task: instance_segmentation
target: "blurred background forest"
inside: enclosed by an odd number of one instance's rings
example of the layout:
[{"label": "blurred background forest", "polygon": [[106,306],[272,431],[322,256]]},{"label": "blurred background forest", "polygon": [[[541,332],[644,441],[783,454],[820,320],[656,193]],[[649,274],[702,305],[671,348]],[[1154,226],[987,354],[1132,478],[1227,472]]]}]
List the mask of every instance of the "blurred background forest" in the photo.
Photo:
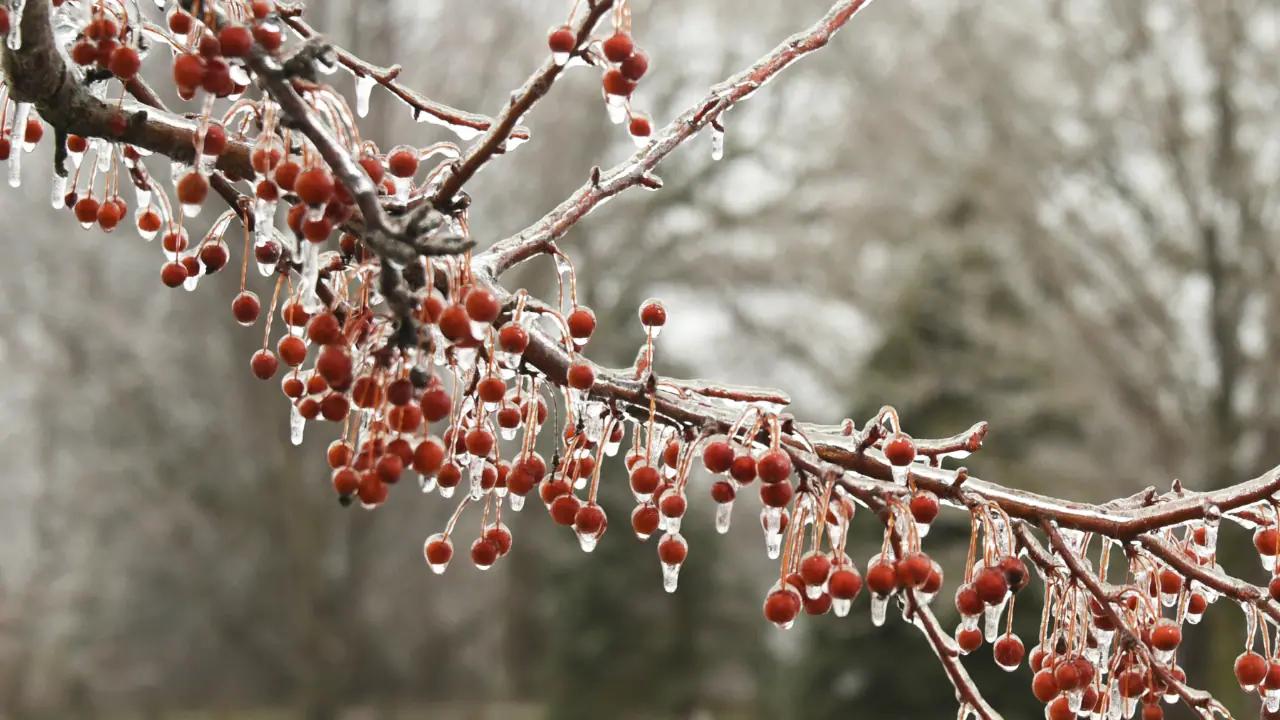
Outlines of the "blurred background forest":
[{"label": "blurred background forest", "polygon": [[[1280,461],[1280,301],[1277,173],[1280,169],[1280,4],[1272,0],[1037,0],[1016,3],[886,0],[868,7],[833,43],[728,115],[725,159],[712,161],[709,138],[699,138],[659,168],[666,190],[626,194],[589,218],[561,243],[578,264],[580,296],[602,319],[590,353],[599,362],[625,364],[642,338],[634,312],[644,297],[661,296],[673,318],[660,341],[664,373],[788,388],[798,415],[817,421],[864,420],[884,403],[897,404],[915,435],[946,435],[986,418],[994,429],[968,467],[985,478],[1077,499],[1103,500],[1178,478],[1199,489],[1240,481]],[[952,692],[926,645],[900,622],[873,629],[862,599],[849,618],[805,618],[787,633],[765,623],[759,607],[773,573],[749,499],[725,538],[713,533],[709,501],[696,502],[684,528],[692,546],[677,595],[662,592],[655,554],[618,525],[589,557],[534,504],[513,519],[514,553],[484,575],[460,561],[442,578],[423,567],[421,540],[442,526],[448,507],[403,485],[378,513],[338,507],[322,459],[333,429],[312,425],[302,449],[287,443],[287,407],[274,384],[253,380],[246,361],[261,336],[230,319],[234,272],[208,279],[194,295],[159,285],[160,250],[129,231],[87,232],[47,206],[48,143],[31,159],[23,189],[1,193],[0,334],[0,482],[0,718],[308,718],[953,718]],[[404,64],[407,84],[450,104],[492,114],[546,53],[545,29],[564,20],[567,0],[310,0],[311,22],[369,61]],[[634,33],[655,62],[635,101],[662,125],[714,83],[823,13],[823,0],[634,0]],[[624,130],[608,124],[594,71],[574,70],[527,119],[535,138],[473,181],[473,230],[483,245],[529,224],[589,176],[633,151]],[[1239,614],[1222,607],[1191,636],[1184,661],[1191,677],[1245,713],[1229,667],[1240,646]],[[985,647],[967,661],[994,705],[1011,718],[1039,717],[1026,672],[999,672]],[[363,134],[421,145],[450,136],[376,90]],[[957,568],[969,529],[964,515],[944,513],[928,542]],[[622,473],[612,472],[604,503],[617,519],[629,512]],[[552,286],[555,271],[537,264],[515,280],[541,292]],[[877,550],[879,529],[863,521],[854,555],[861,561]],[[1033,645],[1037,601],[1016,619]],[[938,603],[952,625],[950,578]],[[1230,535],[1222,554],[1249,543]]]}]

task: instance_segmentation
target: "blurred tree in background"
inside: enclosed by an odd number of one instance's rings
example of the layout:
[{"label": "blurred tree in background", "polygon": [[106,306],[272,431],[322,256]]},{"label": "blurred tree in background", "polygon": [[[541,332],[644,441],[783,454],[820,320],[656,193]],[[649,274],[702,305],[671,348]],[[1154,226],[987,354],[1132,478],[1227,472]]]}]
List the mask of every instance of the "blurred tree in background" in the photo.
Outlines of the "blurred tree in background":
[{"label": "blurred tree in background", "polygon": [[[957,1],[875,3],[841,42],[729,115],[726,159],[712,162],[708,142],[695,142],[664,166],[665,192],[620,198],[565,239],[601,328],[592,351],[601,363],[629,363],[639,336],[621,334],[642,298],[660,294],[673,316],[659,348],[671,371],[789,389],[801,413],[816,419],[864,418],[892,400],[923,434],[947,435],[985,418],[994,430],[971,468],[1010,485],[1095,500],[1177,477],[1204,489],[1261,471],[1280,446],[1280,369],[1277,197],[1280,8],[1261,0],[1101,0],[1004,4]],[[233,279],[214,277],[222,292],[162,293],[150,284],[158,251],[126,234],[75,233],[44,207],[45,186],[31,177],[23,192],[0,195],[6,217],[24,217],[0,268],[0,441],[8,499],[0,509],[0,718],[257,717],[846,718],[950,717],[952,694],[924,644],[901,624],[872,627],[861,604],[847,620],[826,617],[784,635],[760,620],[758,601],[774,570],[760,560],[757,509],[743,500],[725,538],[697,511],[684,520],[693,548],[676,595],[662,593],[653,548],[629,542],[620,468],[608,467],[604,501],[617,530],[588,558],[571,535],[525,513],[515,519],[518,562],[436,578],[425,571],[415,543],[444,519],[436,503],[393,503],[374,516],[333,503],[318,454],[288,446],[285,408],[256,385],[242,363],[256,341],[225,317]],[[337,41],[376,63],[402,62],[408,84],[460,107],[495,110],[545,49],[542,29],[563,17],[565,2],[314,2]],[[596,105],[597,79],[571,73],[528,120],[536,138],[474,181],[473,231],[483,244],[534,220],[600,166],[631,152]],[[824,2],[635,2],[636,31],[656,62],[642,99],[659,121],[824,8]],[[1214,625],[1190,638],[1189,672],[1223,671],[1207,689],[1238,702],[1228,669],[1240,633]],[[990,699],[1014,718],[1036,713],[1024,675],[999,672],[984,649],[969,664]],[[377,89],[363,133],[433,138],[438,135]],[[932,532],[955,541],[949,569],[958,566],[969,529],[942,521]],[[859,562],[875,552],[880,532],[863,525],[850,552]],[[331,439],[312,427],[308,447]]]}]

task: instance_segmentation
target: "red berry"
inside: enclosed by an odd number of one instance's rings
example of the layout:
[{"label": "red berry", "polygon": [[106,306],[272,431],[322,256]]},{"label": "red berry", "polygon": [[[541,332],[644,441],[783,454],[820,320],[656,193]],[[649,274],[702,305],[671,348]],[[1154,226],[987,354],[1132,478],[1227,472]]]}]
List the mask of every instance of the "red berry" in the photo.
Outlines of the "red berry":
[{"label": "red berry", "polygon": [[781,626],[786,626],[793,622],[801,610],[801,595],[789,586],[769,592],[764,604],[764,615],[769,621]]},{"label": "red berry", "polygon": [[175,288],[182,285],[188,276],[186,267],[181,262],[169,262],[162,267],[161,274],[162,283],[171,288]]},{"label": "red berry", "polygon": [[[656,531],[660,521],[660,514],[656,506],[649,504],[637,505],[633,511],[631,518],[633,531],[642,539],[646,538]],[[659,543],[660,558],[663,551],[663,544]],[[680,555],[681,561],[684,555]]]},{"label": "red berry", "polygon": [[667,318],[667,314],[664,305],[659,301],[655,299],[648,299],[641,306],[639,312],[640,319],[643,326],[648,327],[660,328],[665,325]]},{"label": "red berry", "polygon": [[1172,620],[1166,618],[1157,622],[1150,631],[1150,644],[1155,649],[1168,652],[1177,648],[1181,641],[1182,635],[1180,627]]},{"label": "red berry", "polygon": [[173,77],[176,85],[191,88],[199,87],[203,84],[207,70],[205,60],[197,55],[186,53],[175,58],[173,66]]},{"label": "red berry", "polygon": [[1054,675],[1052,671],[1047,669],[1042,669],[1035,673],[1033,677],[1032,688],[1033,694],[1037,700],[1043,703],[1047,703],[1059,694],[1059,689],[1054,679]]},{"label": "red berry", "polygon": [[602,49],[606,57],[610,62],[619,63],[623,61],[633,54],[634,46],[634,42],[629,33],[619,31],[602,42]]},{"label": "red berry", "polygon": [[555,498],[550,504],[549,511],[553,519],[557,524],[565,526],[573,525],[581,503],[577,497],[571,494],[564,494]]},{"label": "red berry", "polygon": [[756,463],[756,471],[761,481],[768,484],[781,483],[789,479],[792,471],[792,462],[790,456],[784,451],[780,449],[768,450],[760,456]]},{"label": "red berry", "polygon": [[768,507],[780,508],[785,507],[789,504],[794,494],[794,488],[790,483],[782,482],[783,483],[762,484],[759,491],[762,502]]},{"label": "red berry", "polygon": [[892,465],[902,467],[911,464],[915,457],[917,451],[911,438],[901,433],[897,433],[884,443],[884,454]]},{"label": "red berry", "polygon": [[703,451],[703,463],[710,472],[718,474],[728,471],[732,466],[734,459],[734,450],[726,440],[714,440],[706,445]]},{"label": "red berry", "polygon": [[1019,592],[1029,583],[1030,575],[1025,563],[1019,558],[1015,556],[1006,556],[999,562],[997,566],[1004,576],[1009,589],[1013,593]]},{"label": "red berry", "polygon": [[830,575],[828,581],[829,592],[834,599],[853,600],[861,590],[863,581],[856,569],[850,566],[836,568]]},{"label": "red berry", "polygon": [[648,465],[638,465],[632,471],[630,477],[630,485],[633,491],[640,495],[651,495],[657,488],[661,480],[659,473],[656,469]]},{"label": "red berry", "polygon": [[226,147],[227,143],[227,138],[225,130],[220,124],[211,122],[206,129],[203,142],[202,151],[204,155],[217,157],[222,154]]},{"label": "red berry", "polygon": [[247,56],[251,49],[253,41],[252,33],[247,27],[240,25],[228,25],[219,30],[218,39],[222,52],[225,56],[239,58]]},{"label": "red berry", "polygon": [[883,559],[878,559],[869,565],[865,577],[867,587],[877,595],[884,596],[892,594],[897,589],[898,579],[893,564]]},{"label": "red berry", "polygon": [[255,352],[251,358],[251,369],[254,375],[260,379],[266,380],[272,377],[275,373],[278,367],[278,361],[274,353],[269,350],[264,348]]},{"label": "red berry", "polygon": [[577,361],[568,368],[567,375],[567,380],[570,387],[577,390],[586,391],[591,389],[595,381],[595,376],[594,371],[591,366],[584,361]]},{"label": "red berry", "polygon": [[642,113],[635,113],[630,116],[628,128],[630,134],[636,137],[649,137],[652,133],[652,126],[651,121],[648,116]]},{"label": "red berry", "polygon": [[478,569],[486,569],[493,565],[498,558],[500,553],[497,544],[486,538],[481,537],[476,539],[473,543],[470,552],[472,561]]},{"label": "red berry", "polygon": [[331,480],[335,490],[340,496],[350,496],[355,494],[358,490],[360,481],[360,477],[358,473],[352,469],[343,467],[335,470],[331,477]]},{"label": "red berry", "polygon": [[107,201],[100,205],[97,215],[97,221],[102,230],[109,232],[113,230],[117,227],[123,215],[123,211],[118,203],[111,201]]},{"label": "red berry", "polygon": [[412,178],[416,173],[419,166],[418,154],[414,149],[405,147],[393,150],[387,157],[387,165],[391,175],[401,178]]},{"label": "red berry", "polygon": [[1248,690],[1263,682],[1269,670],[1269,665],[1263,656],[1253,651],[1247,651],[1236,658],[1234,665],[1234,671],[1237,679],[1242,688]]},{"label": "red berry", "polygon": [[574,51],[576,47],[576,38],[570,27],[566,26],[562,26],[552,31],[549,35],[548,42],[550,48],[553,53],[570,53]]},{"label": "red berry", "polygon": [[649,58],[643,50],[636,48],[630,56],[621,61],[619,68],[623,75],[629,80],[634,81],[638,81],[646,74],[649,67]]},{"label": "red berry", "polygon": [[1005,634],[996,641],[993,647],[993,654],[996,661],[1001,667],[1007,670],[1012,670],[1022,663],[1025,653],[1025,648],[1020,638],[1012,634]]},{"label": "red berry", "polygon": [[590,338],[596,326],[596,319],[593,311],[585,307],[577,307],[566,319],[570,334],[575,340],[584,341]]},{"label": "red berry", "polygon": [[991,567],[982,569],[974,578],[973,583],[974,589],[981,600],[988,605],[997,605],[1004,599],[1008,591],[1008,584],[1003,573],[998,568]]},{"label": "red berry", "polygon": [[318,206],[327,203],[334,194],[334,182],[330,173],[323,167],[313,166],[299,173],[294,183],[294,190],[303,202],[311,206]]},{"label": "red berry", "polygon": [[735,457],[729,469],[730,476],[736,481],[741,484],[749,484],[757,477],[757,467],[755,459],[749,454],[744,453]]},{"label": "red berry", "polygon": [[911,514],[917,523],[930,524],[937,517],[939,510],[939,504],[936,495],[928,491],[921,490],[912,497],[909,504]]},{"label": "red berry", "polygon": [[898,586],[914,589],[920,589],[928,579],[932,568],[931,559],[923,553],[916,552],[905,555],[895,563],[894,568]]},{"label": "red berry", "polygon": [[179,201],[185,205],[199,205],[203,203],[207,196],[209,188],[208,182],[199,172],[191,171],[184,175],[177,184],[177,194]]},{"label": "red berry", "polygon": [[232,311],[235,318],[239,323],[246,326],[254,324],[259,316],[261,308],[260,301],[256,294],[250,291],[243,290],[234,297],[232,304]]},{"label": "red berry", "polygon": [[341,326],[336,316],[332,312],[324,311],[311,318],[306,327],[307,336],[311,341],[323,345],[327,345],[337,343],[342,339]]},{"label": "red berry", "polygon": [[486,289],[473,287],[467,294],[465,302],[466,315],[473,321],[481,323],[491,323],[498,318],[501,308],[499,301],[493,293]]},{"label": "red berry", "polygon": [[956,639],[957,644],[962,653],[967,654],[977,650],[981,645],[983,638],[981,631],[976,628],[967,628],[961,626],[957,628]]},{"label": "red berry", "polygon": [[86,196],[74,203],[73,211],[78,221],[85,225],[89,225],[97,221],[98,212],[100,207],[98,201],[91,197]]},{"label": "red berry", "polygon": [[522,354],[529,344],[529,337],[527,331],[521,326],[514,322],[508,322],[499,330],[498,337],[499,344],[504,352],[516,354]]},{"label": "red berry", "polygon": [[665,534],[658,545],[658,553],[660,561],[668,565],[679,565],[683,563],[687,557],[688,551],[687,543],[679,535]]},{"label": "red berry", "polygon": [[110,54],[108,65],[110,72],[118,78],[125,81],[132,79],[137,73],[140,68],[141,61],[137,52],[133,47],[122,45],[116,47]]},{"label": "red berry", "polygon": [[608,95],[625,97],[629,96],[634,92],[635,86],[634,82],[625,78],[619,69],[611,69],[606,71],[603,77],[602,84],[604,91]]},{"label": "red berry", "polygon": [[453,547],[451,541],[447,538],[443,536],[429,540],[424,547],[424,554],[426,561],[432,565],[439,566],[447,565],[451,559],[453,554]]},{"label": "red berry", "polygon": [[984,606],[982,601],[978,594],[971,584],[968,584],[958,587],[955,598],[955,605],[962,616],[969,617],[973,617],[982,613]]},{"label": "red berry", "polygon": [[1273,527],[1265,527],[1256,531],[1253,537],[1254,544],[1259,553],[1266,556],[1274,556],[1280,553],[1280,533]]},{"label": "red berry", "polygon": [[277,345],[277,352],[281,360],[287,365],[291,367],[296,367],[301,365],[306,360],[307,350],[305,343],[298,336],[289,334],[282,336]]},{"label": "red berry", "polygon": [[224,268],[229,259],[229,253],[225,244],[220,241],[216,242],[208,242],[201,247],[199,253],[199,258],[204,267],[206,274],[213,274]]},{"label": "red berry", "polygon": [[603,510],[599,505],[593,503],[583,505],[578,509],[574,517],[574,524],[575,530],[582,534],[591,535],[598,533],[605,527],[606,516]]},{"label": "red berry", "polygon": [[801,560],[798,571],[805,584],[819,586],[827,581],[832,569],[831,561],[828,556],[817,551],[810,551]]}]

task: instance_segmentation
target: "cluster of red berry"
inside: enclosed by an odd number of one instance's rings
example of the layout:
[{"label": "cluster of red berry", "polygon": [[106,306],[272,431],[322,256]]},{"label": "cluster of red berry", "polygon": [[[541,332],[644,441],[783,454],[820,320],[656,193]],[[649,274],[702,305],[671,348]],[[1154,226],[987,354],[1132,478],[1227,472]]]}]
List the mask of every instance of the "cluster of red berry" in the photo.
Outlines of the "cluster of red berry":
[{"label": "cluster of red berry", "polygon": [[[630,106],[630,100],[639,82],[649,70],[649,58],[646,52],[636,45],[630,32],[619,25],[613,34],[599,42],[599,54],[603,59],[601,63],[603,67],[602,87],[606,102],[612,110],[616,107],[619,120],[626,118],[629,133],[640,144],[646,142],[653,132],[652,121],[647,114],[633,110]],[[563,63],[579,51],[579,40],[573,29],[568,24],[554,29],[549,33],[548,44],[557,62]]]}]

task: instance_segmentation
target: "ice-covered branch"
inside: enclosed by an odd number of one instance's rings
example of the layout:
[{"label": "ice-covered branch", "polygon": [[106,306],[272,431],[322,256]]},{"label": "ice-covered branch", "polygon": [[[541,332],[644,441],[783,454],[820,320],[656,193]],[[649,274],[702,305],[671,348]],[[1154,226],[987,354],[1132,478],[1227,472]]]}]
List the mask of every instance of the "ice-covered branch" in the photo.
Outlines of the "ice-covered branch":
[{"label": "ice-covered branch", "polygon": [[[451,169],[433,195],[432,202],[438,208],[452,208],[457,201],[457,195],[467,181],[495,155],[505,151],[512,133],[523,118],[535,104],[549,92],[553,83],[565,69],[566,65],[549,56],[523,85],[512,93],[506,106],[495,118],[494,123]],[[575,39],[573,52],[578,53],[600,19],[612,8],[614,0],[588,0],[586,10],[571,29]]]}]

